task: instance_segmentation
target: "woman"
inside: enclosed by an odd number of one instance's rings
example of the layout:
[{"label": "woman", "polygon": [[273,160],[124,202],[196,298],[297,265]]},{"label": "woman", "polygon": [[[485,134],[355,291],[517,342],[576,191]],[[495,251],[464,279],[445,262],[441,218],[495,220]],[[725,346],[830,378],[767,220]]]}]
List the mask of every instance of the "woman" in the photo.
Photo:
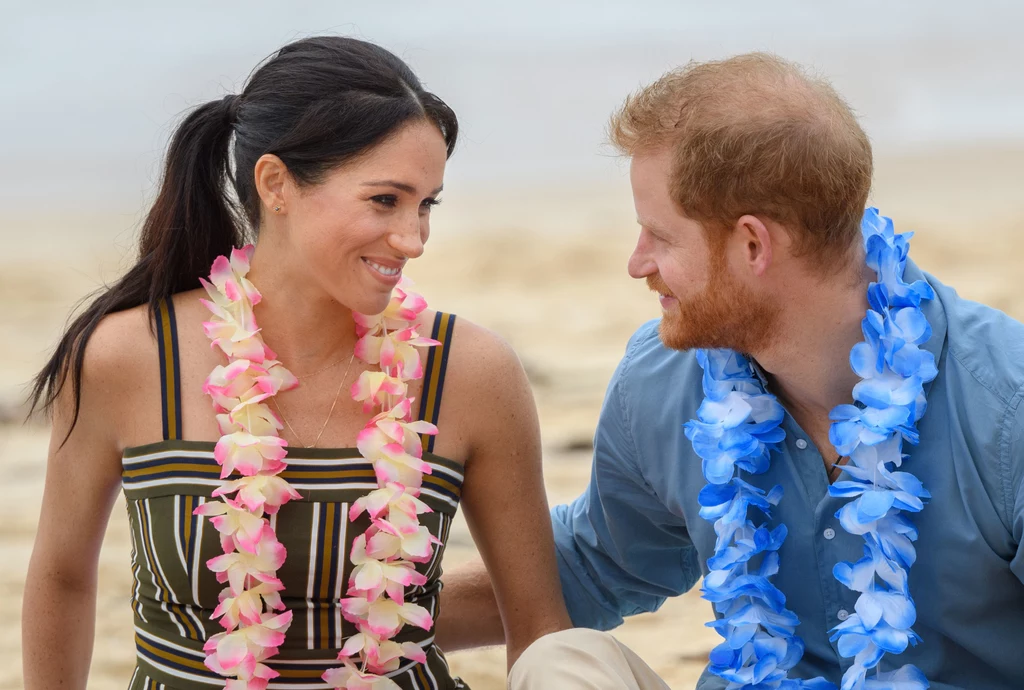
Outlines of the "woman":
[{"label": "woman", "polygon": [[[289,44],[254,72],[242,93],[204,104],[188,116],[171,139],[160,192],[142,227],[138,263],[73,322],[36,382],[35,401],[51,409],[54,423],[42,511],[24,599],[24,653],[26,688],[85,687],[92,645],[98,552],[113,500],[123,485],[132,529],[137,666],[130,688],[271,687],[458,688],[428,628],[437,611],[441,550],[460,496],[504,613],[509,665],[535,638],[569,625],[558,583],[542,481],[536,412],[522,367],[508,346],[484,328],[426,309],[400,280],[404,264],[422,254],[447,159],[456,142],[456,115],[395,56],[369,42],[322,36]],[[239,477],[287,487],[254,503],[224,486]],[[265,374],[245,394],[228,391],[245,368]],[[372,441],[397,420],[405,426],[397,446]],[[407,391],[366,393],[377,373]],[[247,423],[238,411],[250,402],[265,413]],[[259,240],[254,251],[237,251],[251,232]],[[368,319],[386,309],[407,322]],[[410,344],[424,344],[415,363],[408,358]],[[412,525],[408,533],[398,520],[405,508]],[[372,503],[386,492],[388,514]],[[208,295],[198,286],[209,275]]]}]

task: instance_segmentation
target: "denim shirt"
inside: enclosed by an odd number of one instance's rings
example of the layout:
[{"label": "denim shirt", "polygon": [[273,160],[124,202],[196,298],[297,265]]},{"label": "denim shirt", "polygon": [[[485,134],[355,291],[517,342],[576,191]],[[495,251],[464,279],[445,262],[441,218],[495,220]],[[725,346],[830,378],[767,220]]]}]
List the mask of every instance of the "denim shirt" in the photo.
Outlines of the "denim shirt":
[{"label": "denim shirt", "polygon": [[[933,690],[1022,690],[1024,684],[1024,552],[1020,547],[1024,525],[1024,325],[998,311],[966,300],[908,261],[905,280],[926,279],[937,295],[923,307],[934,333],[925,346],[935,356],[940,374],[926,389],[928,408],[919,424],[920,444],[904,443],[904,470],[915,473],[932,495],[923,512],[910,516],[919,530],[917,561],[908,575],[921,643],[881,662],[884,671],[912,662],[926,674]],[[714,553],[715,535],[712,524],[700,517],[697,494],[705,484],[700,461],[683,432],[683,424],[694,417],[703,397],[700,368],[692,351],[673,351],[661,345],[654,320],[636,331],[608,387],[595,437],[592,476],[587,490],[572,503],[552,510],[561,581],[568,609],[575,625],[606,630],[620,625],[624,616],[656,610],[668,598],[688,591],[707,570],[705,561]],[[787,435],[766,473],[743,478],[766,491],[779,483],[785,494],[772,519],[787,524],[788,536],[780,551],[781,569],[773,580],[802,622],[797,629],[807,648],[791,677],[824,677],[837,684],[852,660],[839,657],[828,631],[853,612],[858,593],[848,590],[831,575],[836,562],[860,560],[864,539],[844,532],[834,514],[850,499],[829,497],[825,463],[810,439],[787,412],[783,425]],[[726,687],[724,681],[705,672],[698,690]]]}]

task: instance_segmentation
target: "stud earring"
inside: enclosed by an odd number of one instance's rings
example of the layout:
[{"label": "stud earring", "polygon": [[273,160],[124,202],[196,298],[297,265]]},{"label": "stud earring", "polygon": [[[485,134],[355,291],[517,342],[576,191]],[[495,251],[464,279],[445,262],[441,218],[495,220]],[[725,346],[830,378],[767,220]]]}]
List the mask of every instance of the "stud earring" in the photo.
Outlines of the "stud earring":
[{"label": "stud earring", "polygon": [[275,206],[273,210],[276,212],[280,212],[281,208],[280,206]]}]

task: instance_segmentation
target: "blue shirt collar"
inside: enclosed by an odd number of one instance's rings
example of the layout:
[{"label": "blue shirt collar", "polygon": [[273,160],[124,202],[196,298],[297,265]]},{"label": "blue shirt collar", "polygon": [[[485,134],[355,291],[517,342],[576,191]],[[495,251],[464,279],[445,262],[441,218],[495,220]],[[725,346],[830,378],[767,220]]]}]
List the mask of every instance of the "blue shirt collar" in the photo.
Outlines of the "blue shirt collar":
[{"label": "blue shirt collar", "polygon": [[[937,294],[934,298],[923,303],[921,308],[931,327],[932,333],[931,338],[923,345],[924,349],[933,355],[937,366],[940,364],[942,352],[946,342],[948,323],[945,313],[945,309]],[[920,280],[933,284],[927,275],[912,260],[908,258],[904,274],[904,280],[909,283]],[[926,384],[925,388],[926,392],[928,388]]]}]

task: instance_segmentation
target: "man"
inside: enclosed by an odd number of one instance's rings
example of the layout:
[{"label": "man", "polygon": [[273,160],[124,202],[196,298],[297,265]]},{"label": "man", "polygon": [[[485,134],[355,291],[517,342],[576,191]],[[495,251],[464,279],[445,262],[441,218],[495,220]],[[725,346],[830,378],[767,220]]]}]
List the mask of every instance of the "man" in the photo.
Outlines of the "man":
[{"label": "man", "polygon": [[[575,626],[609,631],[631,614],[658,609],[665,599],[689,590],[719,555],[714,522],[700,515],[707,478],[684,424],[697,418],[707,384],[695,348],[724,348],[745,354],[756,386],[776,396],[785,412],[767,470],[739,475],[764,491],[781,485],[783,498],[758,522],[789,529],[780,548],[759,537],[764,560],[778,547],[779,569],[770,582],[783,593],[806,649],[790,640],[756,649],[740,632],[722,629],[737,644],[717,649],[697,688],[780,687],[780,677],[839,682],[849,669],[843,688],[919,688],[924,675],[934,690],[1024,688],[1024,559],[1020,547],[1024,521],[1024,326],[997,311],[959,298],[955,292],[907,261],[903,279],[921,293],[921,348],[909,347],[928,406],[916,424],[920,442],[912,446],[914,420],[902,421],[905,460],[899,473],[891,463],[882,473],[910,491],[872,516],[835,517],[851,498],[828,493],[833,481],[842,495],[864,475],[832,444],[846,445],[829,414],[850,402],[861,377],[851,369],[851,349],[865,338],[862,328],[875,271],[867,267],[861,227],[873,170],[870,143],[847,106],[829,86],[776,57],[752,54],[673,71],[627,100],[612,122],[612,140],[631,160],[631,182],[641,232],[628,271],[659,294],[664,316],[636,331],[610,384],[596,431],[592,481],[583,496],[552,511],[564,598]],[[574,630],[552,634],[535,643],[511,670],[511,687],[594,688],[666,687],[634,654],[603,633]],[[501,621],[485,572],[479,566],[448,575],[437,639],[445,649],[502,643]],[[883,534],[888,556],[875,556],[878,574],[859,581],[836,564],[861,562],[867,542],[854,523],[891,518],[899,506],[911,527]],[[911,395],[908,410],[925,409]],[[757,639],[773,624],[762,619]],[[918,492],[912,474],[931,495]]]}]

